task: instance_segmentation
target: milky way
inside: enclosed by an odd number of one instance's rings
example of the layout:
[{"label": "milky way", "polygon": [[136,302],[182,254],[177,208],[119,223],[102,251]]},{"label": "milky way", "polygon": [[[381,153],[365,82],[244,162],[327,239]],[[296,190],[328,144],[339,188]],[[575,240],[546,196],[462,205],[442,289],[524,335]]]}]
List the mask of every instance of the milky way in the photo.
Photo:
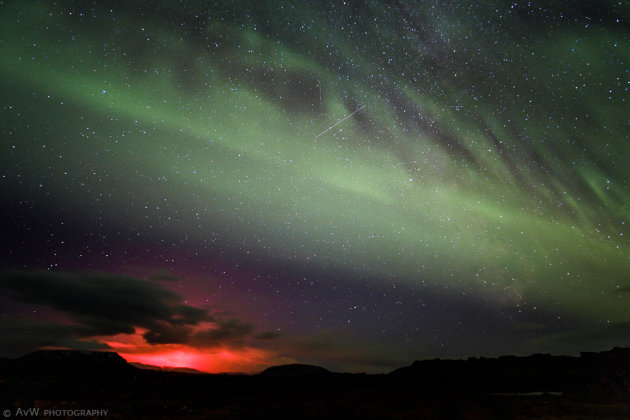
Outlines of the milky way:
[{"label": "milky way", "polygon": [[[629,162],[630,158],[630,8],[622,2],[482,2],[338,2],[317,4],[294,2],[130,2],[75,2],[0,2],[0,184],[2,223],[1,329],[8,355],[47,346],[153,350],[168,345],[226,359],[230,351],[247,359],[224,369],[256,370],[278,361],[310,362],[341,370],[385,371],[418,358],[542,353],[572,353],[630,344]],[[112,293],[126,302],[124,283],[171,309],[165,315],[148,308],[139,322],[129,316],[119,329],[93,320],[115,319],[116,298],[98,314],[36,291],[42,284],[59,291],[82,275]],[[68,333],[55,342],[50,333],[52,322]],[[16,285],[26,277],[33,280],[31,289]],[[79,332],[69,320],[85,324]]]}]

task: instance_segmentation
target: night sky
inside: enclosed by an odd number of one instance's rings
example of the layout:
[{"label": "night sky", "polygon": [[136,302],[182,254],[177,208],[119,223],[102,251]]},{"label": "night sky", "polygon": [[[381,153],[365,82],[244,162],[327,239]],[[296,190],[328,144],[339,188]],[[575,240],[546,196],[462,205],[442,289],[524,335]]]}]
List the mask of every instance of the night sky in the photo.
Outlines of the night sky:
[{"label": "night sky", "polygon": [[42,347],[117,351],[129,361],[164,366],[190,367],[210,372],[258,372],[271,365],[295,362],[316,364],[340,371],[385,372],[419,359],[542,353],[569,354],[630,345],[630,5],[627,1],[320,1],[227,1],[0,1],[0,356],[18,356]]}]

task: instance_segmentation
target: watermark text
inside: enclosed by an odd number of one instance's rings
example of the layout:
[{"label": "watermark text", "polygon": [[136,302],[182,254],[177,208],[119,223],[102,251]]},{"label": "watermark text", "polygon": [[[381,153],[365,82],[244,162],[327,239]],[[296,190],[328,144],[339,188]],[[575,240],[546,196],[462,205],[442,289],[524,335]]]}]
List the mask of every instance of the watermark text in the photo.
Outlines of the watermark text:
[{"label": "watermark text", "polygon": [[28,408],[4,409],[2,412],[4,418],[17,417],[37,417],[41,416],[46,417],[97,417],[101,416],[103,417],[107,416],[109,409],[59,409],[50,408],[30,407]]}]

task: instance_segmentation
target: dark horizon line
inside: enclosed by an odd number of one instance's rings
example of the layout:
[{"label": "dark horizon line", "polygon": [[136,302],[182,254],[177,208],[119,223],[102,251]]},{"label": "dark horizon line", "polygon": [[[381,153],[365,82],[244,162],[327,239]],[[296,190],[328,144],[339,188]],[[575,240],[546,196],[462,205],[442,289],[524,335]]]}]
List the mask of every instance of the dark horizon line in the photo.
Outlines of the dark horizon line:
[{"label": "dark horizon line", "polygon": [[61,353],[65,352],[69,353],[90,355],[99,354],[107,354],[114,355],[121,359],[129,366],[140,370],[182,374],[203,375],[257,376],[269,369],[280,367],[297,366],[305,366],[321,368],[328,371],[329,374],[340,375],[368,375],[372,376],[389,375],[400,369],[409,368],[419,363],[432,362],[458,362],[481,361],[516,359],[526,359],[538,357],[579,359],[591,355],[598,355],[615,352],[621,350],[626,350],[630,352],[630,345],[628,346],[614,346],[608,350],[594,351],[580,351],[578,355],[557,354],[545,353],[535,353],[525,356],[519,356],[511,354],[490,357],[480,356],[470,356],[466,358],[438,358],[440,357],[413,360],[410,364],[399,366],[387,372],[378,373],[374,373],[342,371],[334,371],[320,365],[316,365],[305,363],[292,363],[276,365],[272,365],[256,373],[238,372],[207,372],[196,369],[183,366],[160,366],[137,362],[131,362],[122,357],[118,352],[109,350],[54,349],[39,349],[14,357],[8,357],[0,356],[0,361],[6,360],[17,361],[41,353]]}]

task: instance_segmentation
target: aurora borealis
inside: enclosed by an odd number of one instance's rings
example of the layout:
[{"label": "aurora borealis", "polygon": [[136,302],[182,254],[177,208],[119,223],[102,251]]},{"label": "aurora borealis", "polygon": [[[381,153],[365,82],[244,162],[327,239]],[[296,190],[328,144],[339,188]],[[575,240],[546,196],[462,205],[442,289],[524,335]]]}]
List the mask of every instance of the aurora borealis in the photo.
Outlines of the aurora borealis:
[{"label": "aurora borealis", "polygon": [[630,6],[624,2],[535,1],[407,2],[393,0],[360,2],[134,1],[0,2],[0,178],[1,210],[0,341],[4,355],[15,355],[43,347],[113,349],[129,360],[212,371],[258,371],[280,362],[314,363],[337,370],[383,372],[417,359],[543,353],[567,354],[630,345],[630,252],[628,248],[630,188]]}]

